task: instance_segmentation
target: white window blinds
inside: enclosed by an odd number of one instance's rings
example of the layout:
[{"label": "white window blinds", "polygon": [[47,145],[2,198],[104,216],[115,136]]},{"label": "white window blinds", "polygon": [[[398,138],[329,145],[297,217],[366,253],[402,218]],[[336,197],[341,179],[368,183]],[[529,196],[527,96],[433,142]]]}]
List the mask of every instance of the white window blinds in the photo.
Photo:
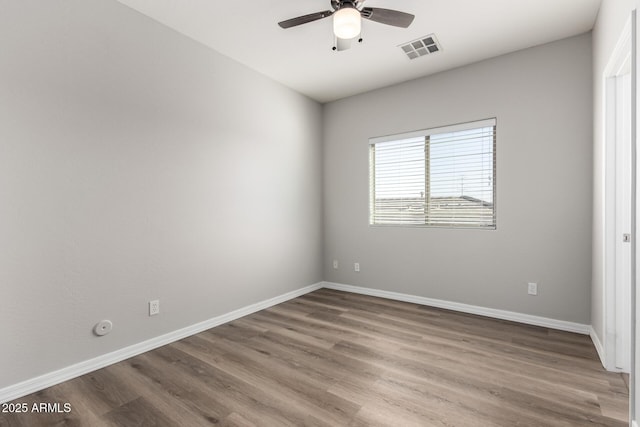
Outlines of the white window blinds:
[{"label": "white window blinds", "polygon": [[370,143],[370,225],[403,225],[447,227],[485,228],[496,229],[495,202],[495,170],[496,119],[480,121],[379,138],[371,138]]}]

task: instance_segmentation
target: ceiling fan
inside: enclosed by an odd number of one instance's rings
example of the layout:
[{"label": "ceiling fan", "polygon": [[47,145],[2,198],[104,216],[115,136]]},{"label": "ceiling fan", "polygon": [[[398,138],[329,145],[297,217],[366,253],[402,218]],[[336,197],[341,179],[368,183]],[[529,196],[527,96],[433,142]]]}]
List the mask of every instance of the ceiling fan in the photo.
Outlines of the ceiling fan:
[{"label": "ceiling fan", "polygon": [[411,14],[394,10],[380,8],[362,7],[365,0],[331,0],[331,6],[334,10],[327,10],[297,17],[277,23],[281,28],[285,29],[333,16],[333,28],[336,41],[333,50],[343,50],[348,48],[352,39],[358,37],[358,41],[362,43],[361,32],[361,18],[380,23],[403,28],[407,28],[413,21],[415,16]]}]

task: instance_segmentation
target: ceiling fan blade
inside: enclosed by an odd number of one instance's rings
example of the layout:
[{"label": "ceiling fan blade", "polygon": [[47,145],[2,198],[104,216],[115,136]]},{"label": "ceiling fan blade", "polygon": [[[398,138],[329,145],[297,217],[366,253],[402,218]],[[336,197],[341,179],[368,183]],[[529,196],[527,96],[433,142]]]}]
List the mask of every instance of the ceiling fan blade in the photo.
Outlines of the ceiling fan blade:
[{"label": "ceiling fan blade", "polygon": [[277,23],[281,28],[285,29],[311,22],[331,16],[333,13],[333,11],[326,11],[318,12],[294,18]]},{"label": "ceiling fan blade", "polygon": [[411,14],[394,10],[379,8],[364,7],[361,12],[362,17],[369,20],[397,27],[407,28],[414,20],[415,16]]}]

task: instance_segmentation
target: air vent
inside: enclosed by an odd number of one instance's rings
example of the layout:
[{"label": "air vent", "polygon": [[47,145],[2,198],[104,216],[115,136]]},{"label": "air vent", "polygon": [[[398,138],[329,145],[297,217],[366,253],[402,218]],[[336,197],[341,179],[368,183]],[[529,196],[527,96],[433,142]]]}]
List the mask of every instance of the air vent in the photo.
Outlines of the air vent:
[{"label": "air vent", "polygon": [[413,60],[419,57],[424,56],[438,52],[442,49],[434,34],[431,34],[412,41],[399,46],[409,59]]}]

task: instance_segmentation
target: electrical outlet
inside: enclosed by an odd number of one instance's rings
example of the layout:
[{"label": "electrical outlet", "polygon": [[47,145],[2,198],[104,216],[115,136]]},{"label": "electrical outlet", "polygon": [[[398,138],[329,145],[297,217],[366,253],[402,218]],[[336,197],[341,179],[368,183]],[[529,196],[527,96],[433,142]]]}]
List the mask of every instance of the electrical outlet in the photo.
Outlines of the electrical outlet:
[{"label": "electrical outlet", "polygon": [[333,267],[334,269],[338,269],[339,265],[338,260],[333,260]]},{"label": "electrical outlet", "polygon": [[360,264],[356,262],[355,264],[354,262],[354,271],[356,272],[360,272]]},{"label": "electrical outlet", "polygon": [[537,287],[537,283],[533,282],[529,282],[528,285],[528,294],[530,295],[537,296],[537,291],[538,293]]},{"label": "electrical outlet", "polygon": [[149,316],[153,316],[159,314],[160,310],[159,304],[159,300],[153,300],[149,302]]}]

